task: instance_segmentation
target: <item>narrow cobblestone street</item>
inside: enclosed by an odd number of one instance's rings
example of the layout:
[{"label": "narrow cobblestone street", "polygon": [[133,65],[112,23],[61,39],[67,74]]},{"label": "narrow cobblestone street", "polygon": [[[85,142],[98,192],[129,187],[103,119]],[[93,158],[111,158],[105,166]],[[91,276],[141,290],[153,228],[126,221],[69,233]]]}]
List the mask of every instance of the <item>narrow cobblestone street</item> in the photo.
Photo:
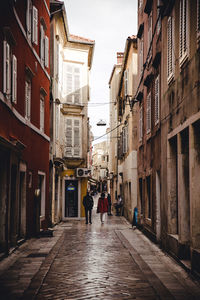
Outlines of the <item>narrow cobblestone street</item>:
[{"label": "narrow cobblestone street", "polygon": [[93,209],[93,225],[86,225],[84,220],[67,222],[56,226],[53,237],[48,237],[30,240],[16,250],[11,256],[0,262],[0,287],[1,299],[65,299],[69,300],[98,299],[187,299],[200,299],[200,287],[198,282],[190,277],[184,270],[152,243],[138,230],[133,230],[130,225],[123,217],[107,216],[104,224],[100,224],[99,215]]}]

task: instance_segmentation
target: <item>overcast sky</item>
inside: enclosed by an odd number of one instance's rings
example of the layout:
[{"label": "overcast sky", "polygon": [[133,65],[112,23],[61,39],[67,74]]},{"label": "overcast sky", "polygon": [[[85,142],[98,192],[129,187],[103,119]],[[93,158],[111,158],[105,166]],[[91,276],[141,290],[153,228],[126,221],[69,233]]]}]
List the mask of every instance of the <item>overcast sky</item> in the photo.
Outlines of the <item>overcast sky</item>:
[{"label": "overcast sky", "polygon": [[[92,67],[90,84],[91,88],[91,100],[89,103],[89,112],[90,122],[95,139],[96,138],[104,134],[109,126],[109,88],[108,84],[113,67],[116,62],[116,53],[124,51],[126,39],[129,36],[137,34],[137,0],[64,0],[65,4],[70,34],[78,35],[90,39],[95,40],[95,48]],[[101,119],[106,120],[107,126],[105,127],[99,127],[95,124]],[[97,139],[95,143],[100,142],[102,139]]]}]

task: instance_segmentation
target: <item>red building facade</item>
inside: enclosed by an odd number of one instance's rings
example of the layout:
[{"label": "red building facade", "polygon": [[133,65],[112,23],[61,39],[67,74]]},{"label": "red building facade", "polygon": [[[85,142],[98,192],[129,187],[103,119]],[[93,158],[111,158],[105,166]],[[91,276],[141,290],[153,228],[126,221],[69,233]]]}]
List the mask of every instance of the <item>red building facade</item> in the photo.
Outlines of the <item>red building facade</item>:
[{"label": "red building facade", "polygon": [[41,228],[46,228],[49,223],[49,201],[48,197],[49,185],[48,179],[49,175],[49,89],[50,85],[49,66],[49,39],[50,25],[49,0],[28,0],[16,1],[8,0],[0,4],[0,68],[1,72],[0,85],[0,253],[8,252],[10,248],[14,246],[23,238],[37,234]]}]

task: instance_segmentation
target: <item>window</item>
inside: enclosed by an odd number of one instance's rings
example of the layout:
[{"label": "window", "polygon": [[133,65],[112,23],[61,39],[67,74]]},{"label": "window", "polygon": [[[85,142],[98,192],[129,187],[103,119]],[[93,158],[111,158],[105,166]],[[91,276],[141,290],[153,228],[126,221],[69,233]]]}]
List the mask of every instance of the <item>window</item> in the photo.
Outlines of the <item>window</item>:
[{"label": "window", "polygon": [[31,0],[27,0],[26,17],[26,19],[27,35],[30,40],[32,36],[32,42],[37,45],[38,43],[38,11],[36,7],[32,5],[32,1]]},{"label": "window", "polygon": [[16,104],[17,100],[17,59],[15,55],[13,54],[11,54],[11,49],[10,45],[7,41],[3,41],[3,93],[10,99],[12,99],[12,102]]},{"label": "window", "polygon": [[81,104],[81,70],[79,65],[75,64],[71,64],[65,63],[64,68],[63,87],[63,93],[66,98],[67,103],[76,104]]},{"label": "window", "polygon": [[151,92],[149,92],[148,96],[147,94],[147,99],[146,114],[146,132],[147,134],[150,133],[151,129]]},{"label": "window", "polygon": [[128,126],[125,126],[122,131],[123,143],[122,141],[123,149],[123,154],[127,153],[128,151]]},{"label": "window", "polygon": [[159,74],[156,78],[155,83],[155,125],[159,123],[159,104],[160,94],[159,79]]},{"label": "window", "polygon": [[180,65],[182,65],[187,57],[188,57],[189,51],[189,40],[188,42],[189,37],[188,36],[189,32],[188,11],[188,0],[180,0],[180,18],[179,37],[179,51]]},{"label": "window", "polygon": [[3,58],[4,60],[3,65],[4,63],[3,70],[3,91],[6,95],[10,95],[11,89],[11,84],[10,86],[11,78],[11,58],[10,45],[6,42],[8,41],[4,41],[3,44]]},{"label": "window", "polygon": [[60,115],[60,109],[58,103],[56,106],[55,115],[56,113],[55,119],[56,123],[55,121],[55,137],[57,141],[59,138],[59,129]]},{"label": "window", "polygon": [[197,0],[197,37],[199,41],[200,38],[200,0]]},{"label": "window", "polygon": [[143,108],[141,105],[139,113],[139,141],[142,141],[143,135]]},{"label": "window", "polygon": [[49,39],[45,34],[45,30],[44,25],[41,25],[40,28],[40,56],[42,65],[45,65],[43,66],[48,67],[49,65]]},{"label": "window", "polygon": [[139,56],[139,60],[140,74],[142,74],[143,70],[143,64],[144,64],[143,60],[143,56],[144,42],[143,36],[142,35],[140,42],[140,49]]},{"label": "window", "polygon": [[[151,59],[152,53],[152,46],[151,42],[152,40],[152,12],[149,16],[148,21],[148,48],[149,56]],[[151,49],[149,53],[149,50],[151,44]]]},{"label": "window", "polygon": [[143,4],[143,0],[140,0],[138,1],[139,9],[141,9]]},{"label": "window", "polygon": [[45,109],[44,104],[44,96],[42,95],[40,95],[40,129],[43,133],[44,131],[44,126],[45,112],[44,107]]},{"label": "window", "polygon": [[168,19],[167,30],[167,72],[168,84],[174,76],[174,23],[173,18],[171,15]]},{"label": "window", "polygon": [[27,0],[26,16],[26,23],[27,31],[27,35],[30,40],[31,37],[31,33],[32,25],[31,27],[32,21],[32,2],[31,0]]},{"label": "window", "polygon": [[17,59],[14,54],[12,57],[12,99],[13,103],[15,103],[16,105],[17,101]]},{"label": "window", "polygon": [[81,155],[81,119],[69,118],[66,119],[65,132],[65,157],[80,157]]},{"label": "window", "polygon": [[31,112],[31,83],[28,79],[26,82],[25,80],[25,119],[26,117],[29,121],[30,120]]},{"label": "window", "polygon": [[128,70],[125,70],[124,73],[124,88],[125,98],[128,94]]},{"label": "window", "polygon": [[159,18],[157,24],[157,34],[159,34],[161,27],[161,18],[160,14],[161,0],[157,0],[157,18]]}]

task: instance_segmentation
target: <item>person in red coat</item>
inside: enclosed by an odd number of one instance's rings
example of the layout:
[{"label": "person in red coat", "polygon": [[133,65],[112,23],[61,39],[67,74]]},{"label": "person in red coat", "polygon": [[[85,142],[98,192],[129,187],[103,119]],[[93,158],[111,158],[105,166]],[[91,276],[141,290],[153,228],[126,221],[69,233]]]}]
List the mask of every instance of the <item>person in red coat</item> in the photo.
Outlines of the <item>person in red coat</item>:
[{"label": "person in red coat", "polygon": [[98,199],[97,212],[100,213],[100,218],[102,225],[104,222],[104,214],[108,212],[108,200],[109,199],[105,198],[105,193],[101,193],[101,197]]}]

